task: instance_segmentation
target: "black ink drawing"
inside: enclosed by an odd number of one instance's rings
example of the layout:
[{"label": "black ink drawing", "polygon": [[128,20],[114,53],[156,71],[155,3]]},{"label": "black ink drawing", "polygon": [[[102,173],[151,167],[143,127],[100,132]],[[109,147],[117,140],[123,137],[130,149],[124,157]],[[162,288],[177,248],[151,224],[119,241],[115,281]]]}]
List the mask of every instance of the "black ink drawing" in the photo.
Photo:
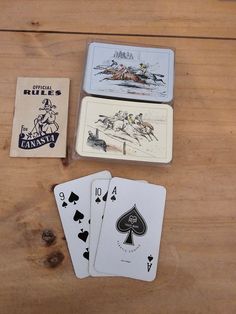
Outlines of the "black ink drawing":
[{"label": "black ink drawing", "polygon": [[52,148],[54,147],[56,142],[59,135],[58,130],[59,130],[59,126],[56,121],[56,117],[58,114],[58,112],[54,112],[55,105],[53,105],[50,99],[45,99],[41,102],[44,106],[43,108],[39,108],[40,111],[44,111],[44,113],[40,114],[34,119],[32,128],[30,131],[22,124],[21,131],[19,137],[19,141],[18,146],[22,149],[34,149],[42,146],[49,143],[49,147]]},{"label": "black ink drawing", "polygon": [[[158,141],[157,137],[154,133],[154,128],[152,124],[146,121],[143,121],[143,115],[144,114],[140,113],[136,115],[128,112],[120,110],[112,116],[101,115],[100,114],[98,120],[94,123],[101,127],[104,133],[109,132],[110,135],[117,137],[121,139],[130,141],[142,146],[140,139],[143,138],[148,142],[152,142],[154,140]],[[88,144],[90,140],[91,141],[94,136],[90,130],[90,136],[88,139]],[[96,136],[94,140],[96,140]]]},{"label": "black ink drawing", "polygon": [[101,139],[99,139],[98,135],[98,131],[96,132],[97,134],[93,134],[92,131],[89,131],[88,133],[89,135],[87,139],[87,144],[92,147],[100,148],[104,151],[106,152],[107,148],[107,145],[105,141]]}]

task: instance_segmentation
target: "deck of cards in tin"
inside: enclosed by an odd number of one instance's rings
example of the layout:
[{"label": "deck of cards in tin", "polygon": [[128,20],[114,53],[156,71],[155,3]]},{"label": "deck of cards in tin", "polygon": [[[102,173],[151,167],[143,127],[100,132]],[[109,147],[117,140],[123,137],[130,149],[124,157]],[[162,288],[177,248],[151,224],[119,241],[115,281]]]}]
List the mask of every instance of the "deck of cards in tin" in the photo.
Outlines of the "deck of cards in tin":
[{"label": "deck of cards in tin", "polygon": [[169,164],[172,160],[173,134],[173,109],[174,63],[174,51],[169,48],[152,47],[99,42],[95,41],[88,43],[83,84],[79,102],[79,111],[77,123],[74,159],[94,158],[104,160],[124,162],[135,162],[151,164]]},{"label": "deck of cards in tin", "polygon": [[85,72],[84,83],[83,87],[85,92],[92,95],[97,95],[105,97],[109,97],[166,103],[171,103],[173,99],[174,73],[174,53],[172,49],[148,47],[141,47],[135,46],[93,42],[89,44]]},{"label": "deck of cards in tin", "polygon": [[77,133],[76,150],[77,154],[83,157],[93,157],[113,160],[138,161],[150,163],[169,163],[172,159],[173,116],[173,110],[170,105],[128,101],[124,100],[107,99],[87,96],[82,99],[80,111],[79,124]]}]

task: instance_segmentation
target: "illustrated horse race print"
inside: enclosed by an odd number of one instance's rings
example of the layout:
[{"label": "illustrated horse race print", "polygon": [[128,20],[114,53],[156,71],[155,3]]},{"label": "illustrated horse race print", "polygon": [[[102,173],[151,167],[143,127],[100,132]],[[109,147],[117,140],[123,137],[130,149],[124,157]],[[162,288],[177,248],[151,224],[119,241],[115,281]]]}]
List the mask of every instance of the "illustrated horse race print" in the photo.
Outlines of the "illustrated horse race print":
[{"label": "illustrated horse race print", "polygon": [[139,159],[148,161],[167,158],[167,152],[171,144],[171,128],[170,123],[172,122],[170,112],[172,110],[169,105],[142,103],[135,103],[128,101],[121,101],[105,99],[101,99],[93,97],[85,97],[82,102],[77,142],[78,153],[86,156],[106,158],[135,160]]},{"label": "illustrated horse race print", "polygon": [[173,77],[173,62],[172,51],[169,49],[160,49],[119,45],[113,45],[97,43],[90,44],[85,75],[84,89],[89,93],[107,96],[113,96],[119,98],[130,98],[163,102],[171,101],[173,85],[172,83]]}]

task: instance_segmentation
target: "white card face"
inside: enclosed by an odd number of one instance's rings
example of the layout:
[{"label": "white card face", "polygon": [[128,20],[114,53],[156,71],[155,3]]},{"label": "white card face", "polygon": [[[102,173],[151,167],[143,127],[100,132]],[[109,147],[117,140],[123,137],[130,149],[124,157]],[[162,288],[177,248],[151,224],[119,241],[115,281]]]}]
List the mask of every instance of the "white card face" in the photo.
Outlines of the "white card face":
[{"label": "white card face", "polygon": [[[110,180],[106,179],[98,179],[93,181],[91,191],[91,212],[90,229],[90,233],[89,238],[90,236],[89,259],[89,272],[91,276],[111,276],[108,274],[97,272],[94,266],[95,258],[98,244],[99,240],[103,217],[107,198]],[[142,180],[141,182],[147,182]]]},{"label": "white card face", "polygon": [[173,98],[174,66],[174,53],[172,49],[153,48],[133,46],[108,44],[94,42],[89,45],[86,68],[85,72],[84,89],[87,93],[98,95],[122,98],[127,98],[167,103],[171,102]]},{"label": "white card face", "polygon": [[91,211],[90,234],[90,244],[89,253],[90,251],[89,260],[89,272],[91,276],[111,276],[108,274],[100,273],[95,270],[94,265],[95,257],[100,234],[103,217],[108,191],[110,180],[104,179],[99,179],[92,182],[91,195]]},{"label": "white card face", "polygon": [[111,175],[109,171],[103,171],[91,175],[70,181],[57,185],[54,190],[55,197],[66,239],[75,273],[78,278],[84,278],[89,276],[89,233],[90,213],[91,185],[94,179],[110,179]]},{"label": "white card face", "polygon": [[173,126],[173,110],[171,106],[164,104],[155,104],[126,101],[122,101],[92,97],[85,97],[82,101],[77,135],[76,150],[78,154],[82,156],[123,160],[128,160],[149,162],[158,163],[169,163],[172,158]]},{"label": "white card face", "polygon": [[164,210],[166,193],[165,187],[118,178],[113,178],[110,183],[100,237],[99,240],[95,262],[95,269],[100,272],[138,279],[147,281],[151,281],[155,279],[157,266]]}]

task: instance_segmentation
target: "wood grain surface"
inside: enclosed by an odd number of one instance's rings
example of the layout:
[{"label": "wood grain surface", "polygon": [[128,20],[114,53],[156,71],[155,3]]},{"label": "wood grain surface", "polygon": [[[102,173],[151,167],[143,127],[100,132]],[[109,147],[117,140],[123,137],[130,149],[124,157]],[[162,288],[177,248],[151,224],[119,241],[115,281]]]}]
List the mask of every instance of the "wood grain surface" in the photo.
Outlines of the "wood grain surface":
[{"label": "wood grain surface", "polygon": [[[129,8],[131,1],[127,1],[127,10],[123,5],[124,1],[80,1],[80,7],[74,4],[78,1],[67,1],[68,5],[63,7],[64,1],[21,1],[1,1],[1,28],[6,30],[0,32],[0,162],[1,166],[0,185],[0,314],[91,314],[95,313],[180,314],[236,314],[236,132],[236,41],[228,39],[235,36],[234,1],[137,1],[135,8],[136,15]],[[174,119],[174,157],[171,166],[160,167],[80,160],[72,161],[70,157],[73,149],[73,141],[86,42],[92,38],[173,47],[176,52]],[[150,283],[124,278],[87,278],[79,281],[74,275],[52,190],[55,184],[83,176],[104,169],[110,170],[113,176],[146,180],[152,183],[164,185],[167,189],[167,199],[157,279]],[[68,159],[9,158],[9,153],[15,96],[16,80],[17,76],[67,77],[71,78],[68,138]],[[186,36],[222,36],[227,39],[204,39],[196,38],[131,36],[133,34],[166,34]],[[124,33],[129,36],[53,33],[59,31]],[[52,31],[43,33],[37,32],[20,32],[21,29]],[[114,10],[124,22],[117,22]],[[54,235],[49,238],[47,229]],[[160,23],[155,23],[160,15]],[[9,32],[5,29],[18,30]]]},{"label": "wood grain surface", "polygon": [[233,0],[167,0],[121,0],[117,1],[109,0],[39,0],[19,0],[21,1],[10,0],[6,1],[2,0],[0,3],[0,29],[9,30],[24,30],[90,33],[129,34],[172,36],[218,37],[236,38],[236,2]]}]

